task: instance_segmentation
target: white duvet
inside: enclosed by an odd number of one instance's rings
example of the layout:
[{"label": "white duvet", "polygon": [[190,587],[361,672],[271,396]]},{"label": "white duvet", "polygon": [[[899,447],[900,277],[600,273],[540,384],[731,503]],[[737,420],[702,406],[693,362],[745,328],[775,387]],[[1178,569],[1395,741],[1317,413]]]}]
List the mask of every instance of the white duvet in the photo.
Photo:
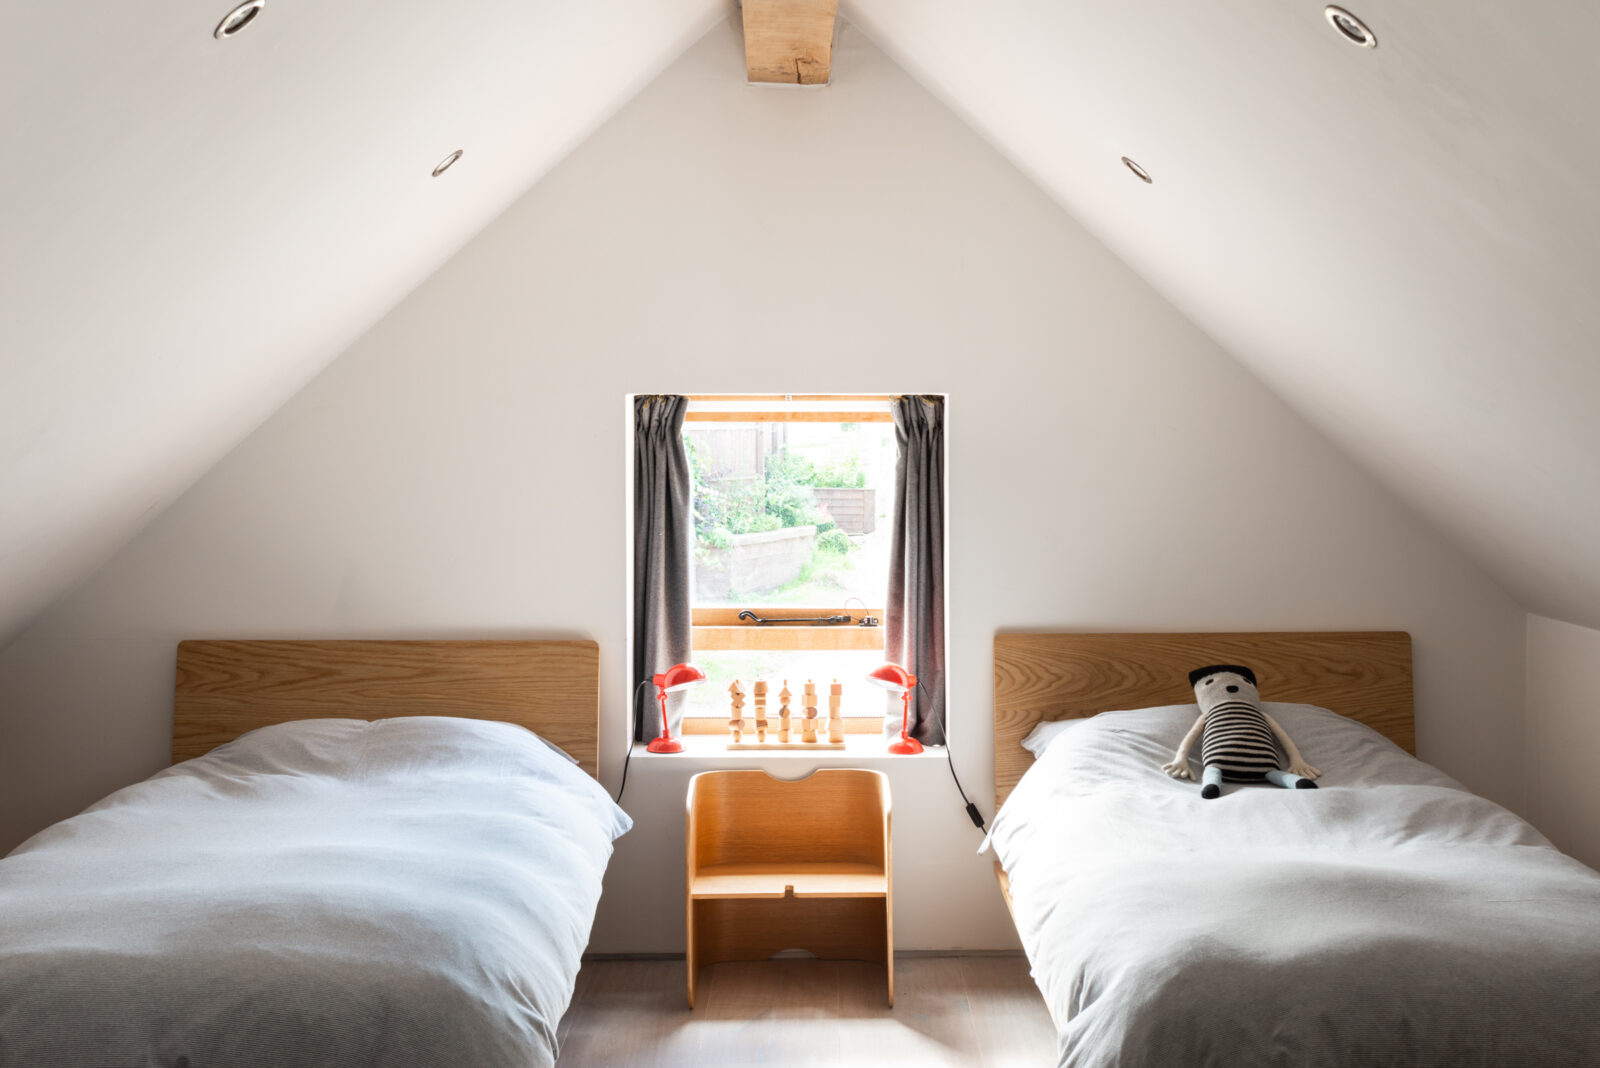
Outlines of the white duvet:
[{"label": "white duvet", "polygon": [[1266,707],[1323,775],[1315,792],[1228,783],[1220,799],[1202,800],[1197,785],[1171,779],[1160,770],[1198,713],[1194,705],[1102,714],[1059,735],[1023,778],[995,820],[992,842],[1011,879],[1016,919],[1037,980],[1060,1031],[1062,1066],[1295,1066],[1600,1066],[1600,875],[1558,852],[1527,823],[1412,758],[1371,730],[1323,709],[1268,703]]},{"label": "white duvet", "polygon": [[596,782],[533,734],[511,724],[421,716],[377,721],[317,720],[266,728],[124,790],[38,835],[0,862],[0,1064],[8,1068],[330,1066],[525,1066],[554,1064],[556,1026],[568,1002],[614,840],[632,824]]}]

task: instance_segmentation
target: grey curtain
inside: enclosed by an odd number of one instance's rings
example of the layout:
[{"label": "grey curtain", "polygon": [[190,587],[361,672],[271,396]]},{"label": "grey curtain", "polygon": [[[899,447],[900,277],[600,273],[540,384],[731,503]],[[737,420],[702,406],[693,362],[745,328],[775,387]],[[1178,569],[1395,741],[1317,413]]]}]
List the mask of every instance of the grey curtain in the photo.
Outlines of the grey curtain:
[{"label": "grey curtain", "polygon": [[[910,716],[910,734],[925,744],[943,744],[946,706],[944,629],[944,499],[943,398],[909,396],[896,398],[892,403],[898,450],[885,639],[887,656],[917,675],[922,689],[913,693]],[[900,704],[896,700],[892,714],[886,712],[885,734],[899,734]]]},{"label": "grey curtain", "polygon": [[[691,475],[681,432],[689,399],[683,396],[653,395],[635,397],[633,627],[635,740],[655,737],[660,731],[659,708],[654,687],[637,688],[639,682],[690,658],[692,622],[690,580],[692,527]],[[675,735],[682,716],[683,693],[668,696],[668,708]]]}]

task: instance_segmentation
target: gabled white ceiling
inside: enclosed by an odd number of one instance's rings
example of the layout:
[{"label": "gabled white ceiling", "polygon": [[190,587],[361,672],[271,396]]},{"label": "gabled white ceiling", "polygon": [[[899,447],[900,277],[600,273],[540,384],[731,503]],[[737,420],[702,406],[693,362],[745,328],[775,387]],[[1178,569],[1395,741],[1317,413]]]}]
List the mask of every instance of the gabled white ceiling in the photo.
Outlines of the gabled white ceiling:
[{"label": "gabled white ceiling", "polygon": [[[1379,478],[1433,520],[1535,612],[1600,626],[1600,115],[1600,5],[1582,0],[1452,0],[1449,4],[1344,0],[1379,36],[1371,51],[1346,44],[1324,20],[1322,0],[1126,0],[1096,4],[1050,0],[854,0],[845,7],[853,21],[988,137],[1158,289]],[[1119,163],[1125,154],[1149,170],[1155,184],[1138,182]]]},{"label": "gabled white ceiling", "polygon": [[[274,0],[238,37],[218,42],[211,31],[237,0],[169,0],[161,3],[7,3],[0,13],[0,122],[6,153],[0,184],[0,648],[42,607],[104,559],[726,12],[725,0],[586,0],[563,3],[506,3],[493,0]],[[432,167],[457,147],[466,155],[436,180]]]},{"label": "gabled white ceiling", "polygon": [[[847,0],[841,11],[974,124],[1172,300],[1355,457],[1445,529],[1537,612],[1600,626],[1600,427],[1588,414],[1600,392],[1600,332],[1589,291],[1600,284],[1600,201],[1589,191],[1600,165],[1598,6],[1571,0],[1524,5],[1458,0],[1448,5],[1349,3],[1380,35],[1377,50],[1357,50],[1334,35],[1317,2],[1130,0],[1095,5],[1051,0]],[[210,36],[231,0],[148,5],[10,4],[0,18],[0,118],[9,150],[0,190],[0,647],[36,612],[109,554],[718,18],[727,0],[617,0],[508,4],[479,0],[271,0],[257,23],[229,42]],[[454,148],[467,154],[444,178],[428,172]],[[1147,187],[1120,166],[1128,154],[1156,178]]]}]

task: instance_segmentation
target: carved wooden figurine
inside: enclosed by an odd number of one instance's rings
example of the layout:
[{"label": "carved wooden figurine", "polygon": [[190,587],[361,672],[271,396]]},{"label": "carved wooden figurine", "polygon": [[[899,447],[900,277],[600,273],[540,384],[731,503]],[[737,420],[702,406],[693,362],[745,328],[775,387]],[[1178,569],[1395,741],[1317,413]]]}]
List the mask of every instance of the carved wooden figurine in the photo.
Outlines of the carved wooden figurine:
[{"label": "carved wooden figurine", "polygon": [[805,685],[803,693],[803,702],[805,715],[803,723],[803,741],[807,743],[814,743],[818,741],[817,730],[817,696],[814,682],[808,679]]},{"label": "carved wooden figurine", "polygon": [[[754,685],[755,719],[764,735],[766,720],[766,701],[768,689],[768,683],[764,680],[757,680]],[[749,730],[749,725],[745,728]]]},{"label": "carved wooden figurine", "polygon": [[841,711],[842,693],[842,687],[836,678],[830,688],[828,728],[829,743],[844,743],[844,724]]},{"label": "carved wooden figurine", "polygon": [[790,699],[792,695],[787,684],[787,680],[784,680],[784,684],[779,696],[781,704],[780,709],[780,719],[779,740],[782,744],[790,742],[791,722]]},{"label": "carved wooden figurine", "polygon": [[743,715],[744,693],[737,678],[730,685],[728,691],[731,696],[731,704],[729,724],[732,740],[735,744],[741,741],[743,722]]}]

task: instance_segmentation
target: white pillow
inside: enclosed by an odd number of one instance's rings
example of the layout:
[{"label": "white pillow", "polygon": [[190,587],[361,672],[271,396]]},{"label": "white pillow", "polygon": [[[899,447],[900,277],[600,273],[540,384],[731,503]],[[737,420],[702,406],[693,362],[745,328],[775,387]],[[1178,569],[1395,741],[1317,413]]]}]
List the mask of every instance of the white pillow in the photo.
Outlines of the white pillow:
[{"label": "white pillow", "polygon": [[1070,728],[1089,721],[1088,717],[1042,721],[1034,727],[1021,743],[1024,748],[1031,752],[1036,760],[1042,757],[1048,746]]}]

